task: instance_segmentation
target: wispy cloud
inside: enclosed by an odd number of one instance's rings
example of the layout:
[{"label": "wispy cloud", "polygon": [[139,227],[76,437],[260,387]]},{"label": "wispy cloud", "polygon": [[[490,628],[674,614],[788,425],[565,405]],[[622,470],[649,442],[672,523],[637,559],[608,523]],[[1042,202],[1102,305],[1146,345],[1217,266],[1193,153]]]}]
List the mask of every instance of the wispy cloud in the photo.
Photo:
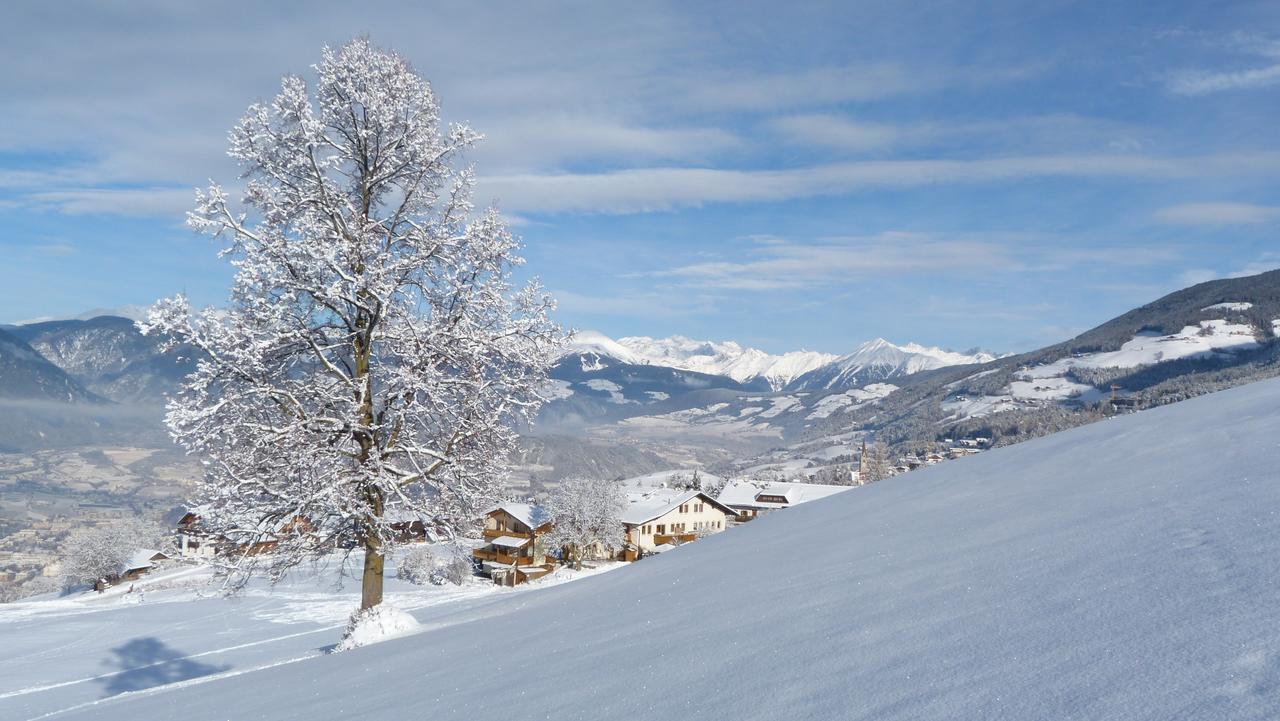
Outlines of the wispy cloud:
[{"label": "wispy cloud", "polygon": [[1003,117],[999,118],[898,123],[872,122],[857,117],[832,113],[809,113],[780,116],[768,121],[768,127],[789,143],[842,150],[886,152],[909,147],[953,147],[960,145],[979,151],[1056,152],[1075,150],[1137,152],[1144,146],[1142,137],[1149,131],[1129,123],[1068,113]]},{"label": "wispy cloud", "polygon": [[490,170],[513,166],[536,167],[609,158],[613,164],[663,160],[703,161],[725,151],[741,146],[744,142],[728,130],[712,127],[648,127],[628,120],[588,115],[573,115],[554,113],[523,118],[520,123],[501,128],[500,132],[489,133],[473,152],[482,166]]},{"label": "wispy cloud", "polygon": [[940,238],[920,233],[887,232],[872,236],[829,238],[810,243],[775,243],[757,246],[746,253],[747,259],[701,262],[655,272],[649,275],[674,279],[694,287],[746,290],[773,290],[823,286],[870,273],[931,272],[950,272],[960,269],[982,268],[991,271],[1011,268],[1017,263],[1001,245],[976,239],[960,238]]},{"label": "wispy cloud", "polygon": [[1253,66],[1228,70],[1185,69],[1168,75],[1167,86],[1172,93],[1184,95],[1200,95],[1218,92],[1264,88],[1280,83],[1280,41],[1250,33],[1234,33],[1222,38],[1213,39],[1201,38],[1235,55],[1245,55],[1254,58]]},{"label": "wispy cloud", "polygon": [[54,210],[70,215],[173,216],[180,218],[193,206],[194,189],[156,188],[114,189],[91,188],[52,191],[33,193],[24,197],[25,204],[36,209]]},{"label": "wispy cloud", "polygon": [[1280,83],[1280,63],[1248,69],[1226,72],[1184,71],[1176,74],[1169,79],[1169,87],[1172,92],[1184,95],[1199,95],[1224,91],[1262,88]]},{"label": "wispy cloud", "polygon": [[855,279],[893,275],[922,277],[974,272],[985,278],[1011,273],[1056,273],[1096,264],[1101,260],[1112,266],[1140,267],[1167,262],[1180,254],[1176,249],[1112,245],[1104,248],[1082,248],[1074,239],[1018,233],[942,234],[896,231],[887,231],[873,235],[829,237],[809,242],[773,242],[743,249],[742,258],[691,263],[642,275],[667,279],[690,287],[758,291],[809,288],[845,284]]},{"label": "wispy cloud", "polygon": [[1158,222],[1176,225],[1233,225],[1265,223],[1280,217],[1280,207],[1268,206],[1234,202],[1199,202],[1181,204],[1162,208],[1156,211],[1153,216]]},{"label": "wispy cloud", "polygon": [[1106,154],[1005,157],[970,160],[889,160],[850,162],[783,170],[732,170],[709,168],[647,168],[598,173],[526,174],[497,176],[481,180],[481,191],[499,200],[502,208],[513,211],[630,213],[694,207],[708,203],[775,201],[807,197],[840,195],[867,188],[908,188],[932,185],[993,182],[1032,178],[1062,177],[1158,180],[1213,177],[1224,174],[1280,174],[1280,153],[1183,157]]}]

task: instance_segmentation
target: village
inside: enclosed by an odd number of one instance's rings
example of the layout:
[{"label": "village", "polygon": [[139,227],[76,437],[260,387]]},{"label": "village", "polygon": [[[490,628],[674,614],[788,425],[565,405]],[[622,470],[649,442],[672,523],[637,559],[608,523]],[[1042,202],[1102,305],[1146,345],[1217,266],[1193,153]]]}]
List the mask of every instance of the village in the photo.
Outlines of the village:
[{"label": "village", "polygon": [[[763,515],[824,498],[901,473],[980,452],[990,446],[990,438],[944,440],[950,451],[905,456],[889,463],[880,449],[863,447],[857,467],[844,469],[840,484],[779,479],[762,475],[707,483],[698,472],[669,474],[668,479],[650,488],[622,493],[623,502],[616,515],[606,516],[616,529],[590,528],[585,541],[580,533],[576,542],[565,542],[566,534],[556,534],[556,513],[544,504],[531,501],[505,501],[490,508],[476,521],[477,535],[453,540],[469,547],[470,573],[502,586],[514,586],[545,577],[560,567],[601,561],[636,562],[751,521]],[[294,517],[261,527],[252,541],[238,543],[203,528],[201,507],[184,512],[166,549],[136,548],[116,572],[93,584],[96,590],[133,581],[154,570],[182,563],[197,563],[272,553],[281,538],[314,529],[309,518]],[[439,543],[442,539],[419,519],[406,514],[393,523],[399,543],[406,545]],[[601,485],[625,487],[626,482],[598,481]],[[614,538],[613,544],[599,539]]]}]

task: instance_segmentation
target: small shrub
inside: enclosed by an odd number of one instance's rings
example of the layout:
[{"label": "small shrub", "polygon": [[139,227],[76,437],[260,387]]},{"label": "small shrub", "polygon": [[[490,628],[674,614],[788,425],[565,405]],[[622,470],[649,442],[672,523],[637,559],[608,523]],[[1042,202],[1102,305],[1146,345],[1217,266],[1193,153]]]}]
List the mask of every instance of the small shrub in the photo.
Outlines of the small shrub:
[{"label": "small shrub", "polygon": [[472,561],[465,549],[457,546],[437,547],[418,546],[407,552],[400,561],[397,573],[398,578],[420,585],[428,583],[435,585],[453,584],[462,585],[472,574]]}]

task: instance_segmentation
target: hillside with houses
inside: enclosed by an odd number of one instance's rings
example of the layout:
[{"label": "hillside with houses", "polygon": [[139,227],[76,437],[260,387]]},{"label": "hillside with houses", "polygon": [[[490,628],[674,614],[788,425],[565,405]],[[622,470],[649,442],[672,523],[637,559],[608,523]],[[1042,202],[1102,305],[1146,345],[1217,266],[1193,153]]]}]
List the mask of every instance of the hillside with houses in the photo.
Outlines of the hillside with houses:
[{"label": "hillside with houses", "polygon": [[[442,718],[507,718],[517,697],[521,715],[560,716],[586,707],[602,715],[720,714],[762,683],[781,683],[792,692],[760,696],[753,708],[764,718],[908,718],[1105,716],[1123,706],[1132,718],[1267,718],[1277,713],[1268,654],[1275,626],[1266,588],[1274,566],[1276,484],[1264,483],[1277,465],[1273,439],[1280,384],[1267,381],[1069,431],[917,472],[910,482],[879,483],[815,499],[796,486],[727,488],[716,503],[694,491],[642,493],[629,500],[629,519],[669,542],[675,525],[703,513],[751,513],[799,499],[800,504],[627,565],[609,561],[576,577],[567,567],[511,588],[478,579],[464,586],[417,586],[393,579],[388,595],[419,623],[384,642],[334,655],[324,649],[342,624],[351,591],[316,592],[332,569],[303,572],[271,590],[257,582],[236,602],[199,592],[198,566],[171,565],[101,593],[2,605],[0,619],[11,654],[0,660],[0,712],[7,718],[130,719],[159,717],[180,705],[188,718],[317,719],[344,705],[348,684],[375,677],[392,683],[361,711],[367,719],[429,713]],[[487,514],[485,538],[503,550],[540,533],[542,518],[532,506],[507,504]],[[541,669],[504,677],[502,703],[476,704],[493,689],[494,648],[502,648],[501,667]],[[1239,451],[1224,458],[1200,452],[1203,444],[1230,441]],[[1199,658],[1198,664],[1152,663],[1152,658]],[[548,684],[547,676],[577,681]]]}]

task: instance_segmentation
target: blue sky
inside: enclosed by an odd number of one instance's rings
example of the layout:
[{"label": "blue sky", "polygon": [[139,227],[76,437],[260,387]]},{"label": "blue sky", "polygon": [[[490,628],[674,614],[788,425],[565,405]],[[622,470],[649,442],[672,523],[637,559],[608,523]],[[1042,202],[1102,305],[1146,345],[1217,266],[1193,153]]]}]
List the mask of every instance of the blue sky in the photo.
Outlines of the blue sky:
[{"label": "blue sky", "polygon": [[1012,352],[1055,342],[1193,281],[1280,268],[1280,3],[1163,3],[1157,12],[1134,3],[906,3],[706,4],[484,3],[235,5],[16,3],[5,8],[0,125],[0,323],[152,301],[183,289],[198,303],[219,304],[231,275],[212,243],[181,224],[195,188],[210,178],[234,184],[235,169],[224,156],[225,133],[251,101],[272,96],[282,74],[306,72],[322,48],[362,33],[405,54],[434,85],[448,120],[466,120],[488,137],[474,153],[484,198],[498,203],[526,241],[527,267],[560,297],[562,322],[615,335],[670,335],[736,340],[775,352],[799,348],[841,352],[870,337]]}]

